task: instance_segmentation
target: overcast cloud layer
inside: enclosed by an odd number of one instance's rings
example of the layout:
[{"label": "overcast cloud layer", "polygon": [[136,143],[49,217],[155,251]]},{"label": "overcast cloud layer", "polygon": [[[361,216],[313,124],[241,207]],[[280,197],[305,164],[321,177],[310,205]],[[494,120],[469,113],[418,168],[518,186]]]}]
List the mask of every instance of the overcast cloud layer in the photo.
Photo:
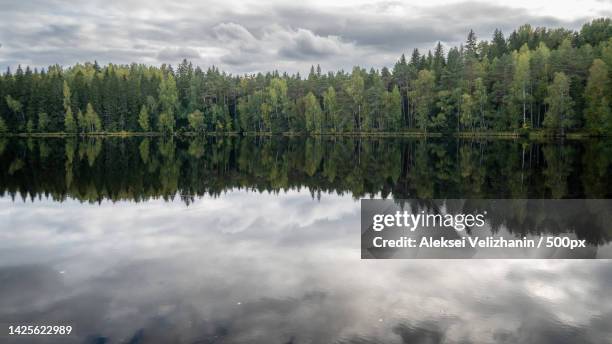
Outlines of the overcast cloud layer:
[{"label": "overcast cloud layer", "polygon": [[488,39],[495,28],[500,28],[507,34],[522,24],[579,29],[582,24],[594,18],[612,15],[612,0],[564,1],[428,1],[426,6],[397,1],[298,1],[197,1],[185,0],[173,3],[155,0],[97,1],[81,2],[54,0],[0,0],[0,69],[19,64],[39,67],[57,63],[64,65],[87,61],[123,63],[137,62],[158,65],[162,63],[176,63],[184,57],[203,67],[214,64],[231,73],[245,73],[273,70],[306,72],[310,65],[319,63],[324,70],[349,69],[354,65],[373,67],[391,66],[401,53],[409,53],[413,48],[430,49],[439,39],[446,47],[461,44],[470,28],[474,29],[479,38]]}]

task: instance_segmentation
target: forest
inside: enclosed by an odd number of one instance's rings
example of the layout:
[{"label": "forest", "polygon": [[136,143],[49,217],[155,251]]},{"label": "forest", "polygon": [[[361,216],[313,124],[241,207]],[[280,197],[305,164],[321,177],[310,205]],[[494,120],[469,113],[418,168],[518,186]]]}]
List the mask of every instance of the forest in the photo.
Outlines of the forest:
[{"label": "forest", "polygon": [[557,28],[553,29],[523,25],[506,37],[497,29],[490,41],[480,40],[471,29],[464,43],[447,51],[440,42],[427,53],[414,49],[408,58],[403,54],[392,68],[366,69],[356,66],[350,71],[322,72],[319,65],[313,65],[307,76],[278,72],[232,75],[212,66],[205,70],[185,60],[175,67],[164,65],[157,67],[140,64],[103,66],[89,62],[66,67],[56,65],[41,69],[19,66],[14,72],[9,68],[0,77],[0,133],[39,133],[94,134],[118,132],[175,133],[238,132],[317,134],[366,133],[540,132],[553,135],[580,132],[590,135],[612,135],[612,22],[610,18],[600,18],[584,24],[579,31]]}]

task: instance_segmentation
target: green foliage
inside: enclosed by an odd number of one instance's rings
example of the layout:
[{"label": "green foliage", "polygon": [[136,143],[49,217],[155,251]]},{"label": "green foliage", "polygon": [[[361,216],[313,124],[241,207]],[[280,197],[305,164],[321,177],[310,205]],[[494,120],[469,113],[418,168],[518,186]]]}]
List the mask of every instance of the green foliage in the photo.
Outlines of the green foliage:
[{"label": "green foliage", "polygon": [[148,109],[146,105],[142,105],[140,112],[139,111],[138,121],[140,128],[145,132],[151,131],[150,130],[150,124],[149,113]]},{"label": "green foliage", "polygon": [[464,129],[468,129],[473,130],[475,126],[475,104],[473,100],[471,95],[467,94],[463,94],[462,97],[460,109],[460,123]]},{"label": "green foliage", "polygon": [[436,96],[437,100],[436,103],[436,107],[438,110],[434,117],[437,124],[448,123],[449,119],[455,115],[456,109],[456,100],[452,93],[446,90],[443,90],[438,92]]},{"label": "green foliage", "polygon": [[100,118],[96,112],[95,112],[91,103],[88,103],[85,114],[83,116],[83,127],[85,131],[90,132],[98,132],[102,131],[102,126]]},{"label": "green foliage", "polygon": [[266,127],[272,132],[278,132],[288,128],[289,120],[289,107],[288,88],[286,80],[275,77],[271,80],[267,89],[265,101],[267,106],[265,108],[268,118],[263,122],[266,122]]},{"label": "green foliage", "polygon": [[204,116],[204,115],[201,111],[197,110],[196,110],[188,115],[188,120],[190,128],[198,132],[203,131],[205,127]]},{"label": "green foliage", "polygon": [[77,131],[77,123],[76,123],[70,107],[69,106],[65,114],[64,121],[64,131],[68,133],[76,133]]},{"label": "green foliage", "polygon": [[545,115],[543,124],[546,128],[559,130],[562,132],[566,129],[571,127],[575,124],[573,107],[574,103],[570,95],[570,85],[568,77],[562,72],[555,73],[554,81],[548,88],[548,97],[544,100],[548,106],[548,110]]},{"label": "green foliage", "polygon": [[78,130],[81,132],[85,132],[86,130],[86,124],[84,116],[82,111],[80,109],[77,114]]},{"label": "green foliage", "polygon": [[10,95],[7,95],[5,98],[8,107],[14,114],[19,114],[21,113],[23,109],[23,105],[22,104],[19,100],[15,99]]},{"label": "green foliage", "polygon": [[420,129],[426,131],[430,124],[430,114],[432,110],[434,102],[434,74],[428,70],[423,70],[419,72],[417,80],[415,82],[415,89],[411,92],[416,106],[416,126]]},{"label": "green foliage", "polygon": [[8,128],[6,124],[6,123],[2,117],[1,115],[0,118],[0,133],[6,133],[8,132]]},{"label": "green foliage", "polygon": [[173,133],[174,129],[175,122],[174,117],[171,113],[166,112],[163,112],[159,115],[158,124],[157,126],[159,131],[165,134],[169,134]]},{"label": "green foliage", "polygon": [[71,91],[68,84],[67,80],[64,80],[63,85],[62,91],[63,95],[63,107],[66,112],[71,108]]},{"label": "green foliage", "polygon": [[309,132],[315,132],[320,133],[322,132],[323,116],[320,106],[319,102],[311,91],[304,98],[306,130]]},{"label": "green foliage", "polygon": [[338,106],[336,93],[334,88],[330,86],[325,92],[323,96],[323,103],[326,119],[329,124],[334,132],[340,132],[343,130],[339,106]]},{"label": "green foliage", "polygon": [[384,114],[386,118],[387,125],[389,130],[394,131],[399,131],[401,128],[402,115],[401,102],[401,97],[398,86],[394,86],[391,92],[385,92],[384,97]]},{"label": "green foliage", "polygon": [[350,78],[345,84],[344,89],[350,100],[349,107],[353,116],[354,122],[357,123],[357,127],[360,131],[362,128],[362,123],[364,119],[362,117],[364,98],[364,79],[361,74],[359,67],[354,67]]},{"label": "green foliage", "polygon": [[178,93],[174,76],[169,72],[168,75],[164,78],[162,80],[159,87],[159,104],[162,112],[172,117],[178,107]]},{"label": "green foliage", "polygon": [[45,132],[47,129],[49,122],[49,117],[47,113],[45,112],[40,112],[38,116],[38,131],[41,132]]},{"label": "green foliage", "polygon": [[29,119],[27,122],[26,126],[26,130],[29,134],[30,133],[34,132],[35,127],[33,122],[32,119]]},{"label": "green foliage", "polygon": [[514,105],[511,119],[511,123],[516,123],[516,118],[522,117],[522,125],[525,126],[527,119],[528,103],[530,100],[530,88],[529,86],[531,82],[530,59],[530,52],[526,43],[521,47],[520,52],[513,52],[514,73],[512,85],[512,90],[514,101]]},{"label": "green foliage", "polygon": [[612,86],[610,85],[609,68],[601,59],[595,59],[589,70],[589,76],[585,92],[585,97],[587,101],[587,107],[585,111],[586,127],[594,131],[612,133],[612,118],[610,106],[612,95]]}]

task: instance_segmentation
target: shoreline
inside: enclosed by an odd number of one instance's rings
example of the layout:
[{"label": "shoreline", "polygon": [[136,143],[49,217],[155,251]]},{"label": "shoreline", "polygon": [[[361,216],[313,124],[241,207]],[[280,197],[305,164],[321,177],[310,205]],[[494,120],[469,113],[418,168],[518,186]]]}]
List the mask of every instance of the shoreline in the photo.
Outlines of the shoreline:
[{"label": "shoreline", "polygon": [[365,138],[447,138],[468,139],[483,138],[506,139],[527,139],[531,140],[550,139],[564,139],[575,140],[597,138],[607,138],[611,136],[582,131],[569,132],[562,135],[538,130],[525,132],[515,131],[506,131],[494,132],[490,131],[482,132],[428,132],[416,131],[394,132],[358,132],[324,133],[280,132],[273,133],[267,132],[204,132],[200,133],[194,132],[176,132],[170,135],[159,132],[100,132],[71,134],[63,132],[31,133],[1,133],[0,137],[43,138],[93,137],[118,137],[122,138],[133,137],[157,137],[172,136],[176,137],[221,136],[226,136],[231,137],[240,136],[247,137],[266,136],[270,137],[274,136],[293,137],[342,137]]}]

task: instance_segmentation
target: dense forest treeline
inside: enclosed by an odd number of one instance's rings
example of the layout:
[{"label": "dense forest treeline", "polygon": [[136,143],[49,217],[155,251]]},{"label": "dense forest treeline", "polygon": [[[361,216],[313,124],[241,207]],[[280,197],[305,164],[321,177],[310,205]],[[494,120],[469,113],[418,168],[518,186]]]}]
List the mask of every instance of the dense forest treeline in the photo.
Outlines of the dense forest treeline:
[{"label": "dense forest treeline", "polygon": [[607,17],[585,24],[579,32],[563,29],[534,28],[525,24],[506,37],[497,29],[490,41],[479,41],[471,30],[465,43],[446,52],[439,42],[433,50],[423,54],[415,48],[409,58],[402,56],[392,69],[366,70],[355,66],[350,74],[344,71],[323,73],[318,65],[305,77],[276,72],[237,76],[225,73],[214,67],[204,70],[183,59],[176,69],[166,64],[159,68],[140,64],[100,66],[96,63],[79,64],[66,68],[51,66],[43,70],[19,67],[14,73],[9,69],[0,78],[0,132],[55,132],[80,133],[129,131],[133,132],[218,131],[319,133],[425,131],[511,131],[535,128],[562,135],[567,130],[582,130],[594,134],[612,134],[612,21]]}]

